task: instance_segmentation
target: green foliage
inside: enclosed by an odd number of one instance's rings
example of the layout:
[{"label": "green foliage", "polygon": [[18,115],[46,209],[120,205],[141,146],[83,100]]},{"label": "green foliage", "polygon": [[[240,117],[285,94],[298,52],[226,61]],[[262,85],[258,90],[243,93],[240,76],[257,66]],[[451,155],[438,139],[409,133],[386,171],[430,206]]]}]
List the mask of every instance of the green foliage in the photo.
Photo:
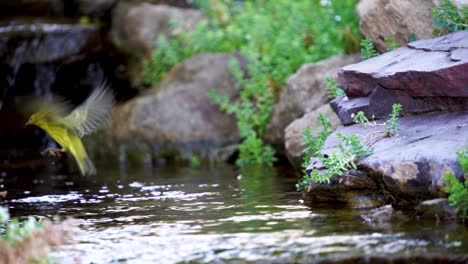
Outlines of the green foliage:
[{"label": "green foliage", "polygon": [[390,119],[386,122],[388,123],[386,127],[385,132],[386,136],[396,136],[399,130],[400,130],[399,117],[402,108],[401,104],[393,104],[392,107],[392,113],[389,115]]},{"label": "green foliage", "polygon": [[353,113],[351,116],[356,124],[361,124],[365,127],[370,126],[384,126],[385,128],[384,133],[386,137],[396,136],[400,128],[400,122],[399,117],[402,107],[400,104],[392,104],[392,111],[389,115],[389,119],[384,123],[377,123],[374,119],[374,115],[371,122],[365,115],[363,111],[360,111],[355,114]]},{"label": "green foliage", "polygon": [[14,246],[18,245],[20,242],[42,228],[41,222],[30,216],[27,220],[20,221],[16,218],[10,219],[10,217],[7,209],[3,207],[0,207],[0,221],[4,226],[4,233],[2,237],[3,242],[9,245]]},{"label": "green foliage", "polygon": [[190,158],[190,166],[194,168],[196,168],[200,167],[201,163],[201,160],[199,156],[198,156],[195,155]]},{"label": "green foliage", "polygon": [[[360,37],[358,26],[358,17],[355,12],[356,0],[337,0],[323,1],[297,0],[293,1],[287,0],[266,1],[262,0],[241,1],[229,0],[198,0],[197,3],[208,17],[208,21],[199,23],[193,31],[180,33],[169,40],[160,37],[156,42],[158,48],[154,51],[151,61],[143,62],[145,82],[152,83],[159,81],[170,68],[189,56],[204,52],[228,52],[239,51],[247,60],[247,74],[243,73],[238,66],[233,67],[237,87],[240,91],[240,97],[234,100],[223,95],[217,94],[213,89],[209,95],[220,108],[228,113],[235,115],[242,139],[238,164],[258,163],[263,164],[271,164],[273,150],[263,142],[264,132],[271,116],[272,108],[278,98],[286,79],[303,64],[320,60],[342,52],[353,53],[357,51]],[[259,158],[252,154],[258,154],[260,150],[267,152]],[[257,146],[256,150],[248,150],[247,146]]]},{"label": "green foliage", "polygon": [[366,127],[370,125],[375,125],[375,122],[371,122],[365,115],[363,111],[360,111],[355,114],[356,113],[352,113],[351,116],[356,124],[361,124],[365,126],[363,127]]},{"label": "green foliage", "polygon": [[468,146],[467,146],[458,151],[457,153],[458,159],[459,157],[459,162],[465,174],[468,174]]},{"label": "green foliage", "polygon": [[[458,181],[458,180],[451,172],[447,172],[444,176],[445,184],[445,192],[449,195],[448,199],[451,206],[457,207],[457,212],[462,220],[464,221],[468,219],[468,182],[463,183]],[[456,153],[459,159],[459,162],[465,175],[468,174],[468,147],[464,147]]]},{"label": "green foliage", "polygon": [[[338,145],[338,152],[332,151],[329,156],[325,156],[321,152],[326,139],[331,133],[330,126],[330,122],[326,120],[323,115],[319,115],[318,119],[320,124],[322,125],[322,130],[316,134],[313,134],[310,128],[303,131],[303,138],[307,146],[304,151],[305,155],[302,166],[303,168],[303,177],[300,179],[299,184],[302,188],[311,182],[321,183],[328,182],[334,176],[340,176],[349,170],[358,168],[357,167],[354,160],[371,154],[371,149],[362,144],[356,135],[344,135],[340,133],[336,133],[341,142]],[[319,159],[326,169],[327,170],[321,172],[315,169],[309,174],[305,171],[309,164],[311,157],[315,157]]]},{"label": "green foliage", "polygon": [[457,207],[457,213],[459,214],[460,218],[464,220],[468,219],[468,185],[465,181],[465,184],[461,183],[452,173],[449,172],[444,175],[445,184],[445,192],[449,194],[448,200],[449,200],[451,206]]},{"label": "green foliage", "polygon": [[342,90],[334,79],[330,77],[326,77],[325,79],[326,89],[328,92],[328,97],[329,99],[333,99],[337,97],[344,96],[345,96],[345,94],[343,90]]},{"label": "green foliage", "polygon": [[271,146],[265,145],[262,139],[257,137],[256,133],[252,133],[245,138],[243,142],[239,146],[239,157],[236,161],[236,165],[240,167],[245,167],[245,166],[258,164],[259,165],[272,166],[274,161],[277,159],[274,156],[274,151]]},{"label": "green foliage", "polygon": [[400,47],[401,47],[400,45],[393,40],[394,39],[390,37],[386,37],[385,40],[385,42],[387,46],[387,51],[391,51]]},{"label": "green foliage", "polygon": [[361,58],[364,60],[374,57],[379,55],[379,54],[376,50],[372,42],[369,38],[368,38],[361,40]]},{"label": "green foliage", "polygon": [[240,135],[243,140],[239,146],[239,157],[236,163],[239,166],[245,166],[255,164],[259,164],[271,166],[275,160],[274,151],[270,146],[265,145],[262,139],[271,114],[274,102],[270,87],[261,84],[262,68],[250,64],[251,72],[258,72],[258,75],[254,75],[249,79],[244,79],[244,73],[241,69],[238,61],[234,59],[230,61],[231,71],[235,79],[235,87],[240,90],[240,98],[234,102],[227,96],[220,96],[213,88],[209,94],[213,101],[224,111],[235,116],[237,121],[237,125],[239,129]]},{"label": "green foliage", "polygon": [[460,10],[457,7],[452,1],[448,0],[443,0],[442,3],[435,7],[431,11],[433,22],[439,27],[434,29],[433,33],[436,37],[442,34],[442,30],[446,30],[450,32],[461,30],[468,30],[468,5],[462,6]]},{"label": "green foliage", "polygon": [[181,35],[179,38],[171,38],[169,41],[165,36],[161,35],[156,40],[156,48],[152,54],[151,61],[144,60],[142,66],[142,70],[143,80],[147,83],[156,83],[164,77],[165,73],[169,71],[173,66],[179,63],[194,54],[190,49],[182,49],[183,43],[183,39]]}]

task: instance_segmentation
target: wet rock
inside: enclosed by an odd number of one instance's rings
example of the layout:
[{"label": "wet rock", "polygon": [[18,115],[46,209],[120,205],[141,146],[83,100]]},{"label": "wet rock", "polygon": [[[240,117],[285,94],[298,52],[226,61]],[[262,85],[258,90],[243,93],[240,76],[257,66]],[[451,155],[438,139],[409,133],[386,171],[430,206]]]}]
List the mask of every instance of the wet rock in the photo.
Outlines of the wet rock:
[{"label": "wet rock", "polygon": [[289,161],[296,169],[301,170],[301,166],[303,157],[303,151],[305,147],[301,132],[302,133],[307,127],[311,128],[313,132],[319,132],[322,128],[316,119],[319,114],[324,114],[331,123],[331,129],[334,130],[339,124],[339,120],[336,114],[332,110],[328,104],[322,106],[311,112],[306,114],[302,117],[295,120],[285,128],[285,149],[286,155]]},{"label": "wet rock", "polygon": [[318,108],[328,101],[328,97],[324,80],[327,77],[336,77],[336,73],[339,68],[345,65],[359,61],[359,55],[338,55],[328,59],[314,63],[304,65],[293,75],[287,80],[286,87],[281,93],[279,101],[274,107],[272,117],[266,131],[266,138],[271,142],[283,146],[284,144],[284,130],[291,122],[305,114]]},{"label": "wet rock", "polygon": [[369,223],[380,224],[389,223],[392,219],[394,216],[395,212],[392,206],[393,205],[387,205],[374,209],[370,211],[366,214],[362,216],[365,221]]},{"label": "wet rock", "polygon": [[346,175],[333,177],[329,183],[321,183],[323,184],[312,183],[307,187],[304,193],[304,198],[306,203],[312,206],[317,203],[334,203],[343,204],[351,208],[373,208],[382,205],[383,201],[381,196],[377,191],[377,186],[374,181],[359,171],[351,170]]},{"label": "wet rock", "polygon": [[142,95],[120,106],[115,110],[109,133],[121,140],[139,140],[147,142],[154,148],[158,155],[166,155],[171,156],[180,155],[186,152],[192,152],[205,156],[218,149],[238,142],[239,137],[235,119],[223,112],[214,104],[208,95],[209,89],[216,89],[220,94],[232,97],[238,96],[238,92],[233,86],[234,81],[228,65],[229,60],[235,57],[242,60],[237,54],[201,54],[188,59],[169,72],[163,81]]},{"label": "wet rock", "polygon": [[[411,43],[406,47],[395,50],[356,64],[349,65],[340,69],[339,74],[340,82],[349,99],[335,100],[332,106],[338,114],[343,124],[350,124],[349,116],[353,112],[362,110],[369,116],[373,115],[377,118],[385,118],[391,111],[392,104],[399,103],[403,106],[402,114],[406,115],[437,110],[450,110],[455,111],[468,109],[468,89],[466,85],[468,81],[468,54],[468,31],[460,31],[445,36],[428,40],[422,40]],[[370,105],[366,105],[368,100]]]},{"label": "wet rock", "polygon": [[[435,26],[433,23],[430,10],[442,1],[436,0],[410,0],[406,1],[394,0],[361,0],[356,8],[360,17],[360,28],[362,33],[367,37],[371,39],[379,51],[384,52],[387,48],[385,42],[385,37],[391,37],[399,44],[404,45],[409,41],[411,33],[415,35],[417,39],[433,38],[432,31]],[[456,4],[466,3],[466,0],[454,0]]]},{"label": "wet rock", "polygon": [[438,199],[427,200],[420,203],[416,208],[416,212],[419,217],[425,219],[431,219],[439,221],[455,221],[458,217],[455,208],[450,206],[448,200],[444,198],[440,198]]},{"label": "wet rock", "polygon": [[384,184],[385,188],[400,205],[411,205],[417,203],[419,200],[443,196],[443,175],[447,172],[452,172],[460,179],[464,176],[455,153],[460,147],[467,144],[468,126],[468,112],[455,112],[453,113],[434,113],[416,116],[400,118],[400,131],[397,137],[383,137],[383,128],[379,126],[365,128],[361,125],[355,125],[338,128],[327,140],[322,153],[326,154],[335,149],[339,141],[335,133],[339,132],[345,135],[355,134],[368,143],[372,136],[375,142],[372,146],[373,154],[356,162],[358,166],[375,180]]},{"label": "wet rock", "polygon": [[53,24],[47,24],[35,23],[33,24],[21,23],[19,24],[13,24],[6,26],[0,27],[0,60],[11,65],[18,65],[27,63],[32,64],[55,62],[60,61],[65,61],[69,62],[77,59],[85,53],[89,53],[100,48],[101,41],[98,30],[95,26],[89,25]]}]

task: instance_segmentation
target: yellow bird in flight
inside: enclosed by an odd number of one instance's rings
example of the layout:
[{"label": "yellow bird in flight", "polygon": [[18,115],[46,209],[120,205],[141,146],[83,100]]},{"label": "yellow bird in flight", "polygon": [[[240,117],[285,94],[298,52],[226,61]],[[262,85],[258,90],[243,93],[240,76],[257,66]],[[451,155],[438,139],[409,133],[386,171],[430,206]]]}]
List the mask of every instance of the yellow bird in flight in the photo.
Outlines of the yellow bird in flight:
[{"label": "yellow bird in flight", "polygon": [[106,123],[109,118],[114,101],[114,96],[103,84],[99,88],[95,89],[89,97],[80,105],[70,112],[70,107],[64,102],[41,103],[37,112],[31,115],[26,125],[34,125],[39,127],[48,133],[62,148],[60,149],[47,149],[50,153],[54,155],[58,152],[70,152],[75,159],[80,170],[83,175],[95,175],[96,171],[95,167],[89,158],[81,140],[82,137],[95,131]]}]

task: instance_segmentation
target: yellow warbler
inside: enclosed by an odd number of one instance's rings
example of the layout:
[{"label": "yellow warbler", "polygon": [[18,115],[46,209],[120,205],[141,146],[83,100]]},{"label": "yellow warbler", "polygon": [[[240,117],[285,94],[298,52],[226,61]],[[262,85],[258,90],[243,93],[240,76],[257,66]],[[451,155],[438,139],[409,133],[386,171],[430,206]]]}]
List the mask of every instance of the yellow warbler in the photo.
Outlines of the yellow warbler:
[{"label": "yellow warbler", "polygon": [[89,158],[81,140],[82,137],[93,132],[104,124],[108,120],[114,101],[113,94],[102,86],[92,92],[92,94],[80,105],[70,112],[66,110],[70,109],[64,102],[53,102],[48,104],[42,103],[36,113],[32,114],[26,125],[34,125],[39,127],[48,133],[63,149],[48,149],[54,156],[57,152],[70,152],[75,159],[80,170],[83,175],[92,175],[96,174],[96,170],[92,162]]}]

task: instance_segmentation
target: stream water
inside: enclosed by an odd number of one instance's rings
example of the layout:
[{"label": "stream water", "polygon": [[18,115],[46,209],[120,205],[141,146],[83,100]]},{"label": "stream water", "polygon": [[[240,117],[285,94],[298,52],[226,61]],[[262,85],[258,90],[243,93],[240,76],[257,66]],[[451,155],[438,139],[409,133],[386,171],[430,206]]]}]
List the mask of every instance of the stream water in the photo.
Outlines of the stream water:
[{"label": "stream water", "polygon": [[468,229],[462,225],[418,221],[414,220],[390,225],[369,225],[359,216],[364,212],[341,208],[310,208],[302,204],[300,192],[296,191],[296,177],[288,174],[288,169],[236,171],[232,166],[225,165],[209,168],[144,168],[127,170],[99,168],[99,176],[93,177],[50,175],[30,177],[10,176],[1,179],[8,191],[8,198],[1,203],[9,208],[13,217],[26,215],[72,217],[78,220],[79,228],[75,236],[76,244],[63,247],[53,255],[62,263],[280,263],[342,263],[380,263],[384,260],[404,259],[406,263],[429,263],[440,257],[447,258],[453,256],[454,263],[462,263],[468,260]]}]

